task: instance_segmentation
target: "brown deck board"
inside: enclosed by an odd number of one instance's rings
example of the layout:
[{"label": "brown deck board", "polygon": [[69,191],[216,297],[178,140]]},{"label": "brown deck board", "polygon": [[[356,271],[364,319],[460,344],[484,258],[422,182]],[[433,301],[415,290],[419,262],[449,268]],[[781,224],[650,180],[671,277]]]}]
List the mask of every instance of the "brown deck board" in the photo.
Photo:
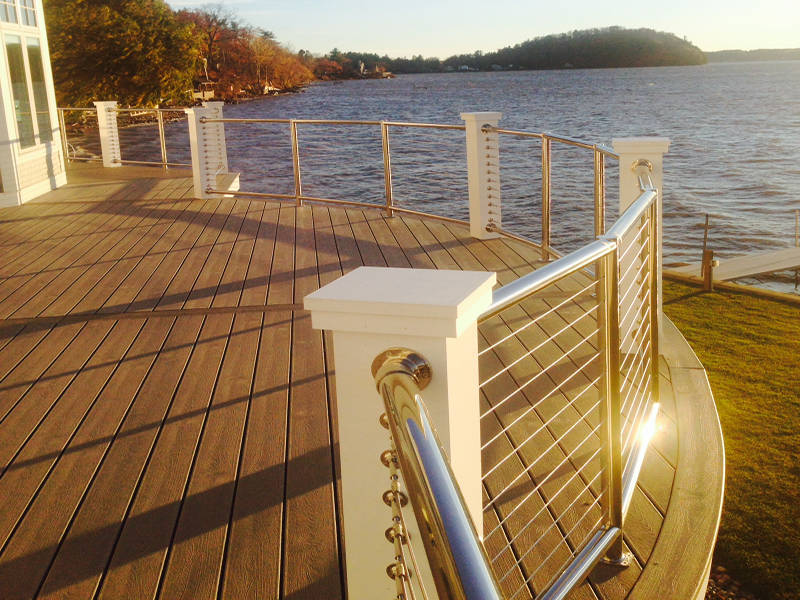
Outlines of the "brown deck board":
[{"label": "brown deck board", "polygon": [[[35,595],[68,531],[76,510],[80,505],[129,409],[134,396],[142,382],[168,332],[172,319],[161,319],[146,324],[130,351],[131,357],[122,364],[103,391],[88,417],[80,426],[70,445],[79,448],[60,457],[43,486],[29,507],[25,519],[20,523],[3,552],[4,559],[0,569],[0,589],[6,590],[7,598],[23,598]],[[40,523],[47,523],[49,527],[41,528]]]},{"label": "brown deck board", "polygon": [[221,578],[228,527],[236,484],[239,458],[253,376],[259,334],[260,314],[245,314],[235,317],[232,330],[196,456],[170,554],[163,578],[162,598],[174,598],[187,595],[198,600],[216,598]]},{"label": "brown deck board", "polygon": [[[124,232],[122,228],[111,232],[77,261],[60,272],[57,277],[53,280],[34,297],[27,301],[22,307],[11,315],[17,317],[35,316],[43,312],[69,288],[76,289],[76,284],[98,261],[103,260],[108,264],[107,256],[124,238]],[[86,289],[86,280],[77,289]],[[63,314],[60,310],[56,309],[53,314]]]},{"label": "brown deck board", "polygon": [[241,304],[246,306],[263,305],[267,303],[267,298],[271,271],[275,254],[275,246],[278,229],[278,217],[281,210],[280,205],[275,203],[265,203],[262,211],[250,262],[245,279],[241,299]]},{"label": "brown deck board", "polygon": [[[464,226],[407,215],[388,217],[380,210],[294,204],[238,198],[191,199],[192,184],[186,173],[139,168],[104,169],[92,166],[70,171],[70,185],[18,209],[0,209],[0,331],[0,586],[2,598],[206,598],[325,599],[344,597],[332,334],[315,331],[301,303],[307,294],[361,265],[496,271],[502,284],[543,265],[538,250],[507,239],[473,240]],[[485,515],[485,533],[504,523],[487,541],[508,593],[520,588],[544,561],[549,569],[571,556],[563,535],[574,545],[590,532],[575,507],[593,504],[600,486],[585,487],[598,471],[580,462],[598,446],[593,436],[595,392],[578,395],[594,377],[591,365],[552,393],[594,351],[591,318],[571,324],[594,303],[587,294],[482,358],[482,374],[499,370],[526,352],[533,356],[489,384],[481,399],[483,411],[586,337],[586,348],[549,371],[481,423],[484,442],[532,405],[528,424],[513,426],[483,451],[484,469],[510,454],[511,458],[483,482],[486,502],[520,472],[525,474]],[[582,600],[621,600],[635,585],[657,549],[680,458],[674,398],[666,394],[661,421],[665,431],[651,447],[632,504],[625,539],[637,561],[623,573],[601,566],[569,597]],[[557,304],[592,280],[578,275],[480,327],[482,347]],[[544,534],[552,538],[554,553],[539,547],[522,558],[527,544]],[[544,569],[533,577],[530,590],[540,590],[549,578]],[[523,510],[511,512],[520,498],[542,483]],[[532,441],[520,446],[532,429],[551,419]],[[670,371],[664,364],[661,387],[670,388]],[[574,455],[569,454],[584,438],[587,444]],[[564,328],[553,342],[539,342]]]},{"label": "brown deck board", "polygon": [[232,324],[232,316],[220,316],[205,319],[198,341],[192,349],[192,354],[164,423],[129,513],[122,530],[100,591],[99,598],[112,599],[121,597],[154,598],[158,590],[164,564],[171,545],[176,540],[175,527],[182,508],[203,503],[205,496],[186,497],[186,490],[200,436],[209,414],[209,406]]},{"label": "brown deck board", "polygon": [[[31,383],[14,407],[2,420],[0,427],[0,464],[5,468],[45,418],[58,399],[85,366],[94,351],[102,342],[113,326],[113,322],[106,322],[95,327],[83,327],[80,332],[44,373]],[[0,394],[4,398],[12,393],[3,384]]]},{"label": "brown deck board", "polygon": [[104,573],[121,528],[127,514],[142,472],[148,460],[159,430],[200,329],[203,317],[189,316],[175,322],[169,334],[104,460],[64,539],[40,592],[41,598],[87,598],[92,596]]},{"label": "brown deck board", "polygon": [[157,305],[157,309],[167,310],[181,308],[189,295],[190,291],[214,246],[220,234],[220,230],[233,207],[232,203],[220,201],[207,207],[210,213],[207,217],[200,220],[202,230],[198,237],[194,228],[190,237],[182,243],[182,250],[187,252],[178,271],[173,277]]},{"label": "brown deck board", "polygon": [[[330,452],[330,434],[328,400],[324,370],[322,333],[312,329],[310,315],[295,313],[292,353],[300,359],[291,362],[291,386],[289,406],[284,545],[283,594],[297,599],[333,598],[342,597],[337,532],[335,528],[334,477]],[[312,209],[305,206],[297,210],[295,280],[295,302],[319,287]],[[327,460],[313,460],[321,454],[327,454]]]},{"label": "brown deck board", "polygon": [[52,363],[72,341],[79,333],[83,325],[75,323],[51,330],[47,337],[40,342],[9,374],[0,381],[0,423],[4,419],[29,388],[39,379]]},{"label": "brown deck board", "polygon": [[277,598],[280,594],[281,557],[284,503],[286,428],[289,393],[288,385],[291,348],[291,312],[265,312],[260,335],[260,350],[256,368],[240,463],[227,550],[227,559],[222,588],[222,598],[247,599]]},{"label": "brown deck board", "polygon": [[118,366],[121,359],[140,331],[142,323],[127,322],[119,324],[104,341],[75,379],[72,385],[58,397],[57,402],[44,421],[32,434],[10,464],[6,465],[0,484],[0,548],[6,544],[31,500],[56,463],[65,451],[69,443],[93,406],[98,395]]}]

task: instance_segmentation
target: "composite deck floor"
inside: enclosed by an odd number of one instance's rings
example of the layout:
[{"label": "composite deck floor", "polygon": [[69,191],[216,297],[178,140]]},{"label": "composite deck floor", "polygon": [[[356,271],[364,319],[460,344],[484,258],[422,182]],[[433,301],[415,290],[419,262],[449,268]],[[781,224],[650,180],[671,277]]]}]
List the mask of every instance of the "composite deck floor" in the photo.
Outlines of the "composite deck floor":
[{"label": "composite deck floor", "polygon": [[[302,304],[305,295],[360,265],[496,271],[503,284],[539,266],[539,252],[510,240],[475,241],[462,226],[413,217],[388,217],[376,210],[294,205],[235,198],[193,199],[187,174],[134,168],[100,169],[86,167],[70,171],[70,185],[23,206],[0,210],[0,598],[188,598],[333,599],[343,597],[342,551],[338,513],[337,434],[331,337],[313,329]],[[669,504],[677,452],[666,368],[663,430],[649,452],[630,513],[625,540],[637,560],[625,571],[601,566],[571,596],[577,599],[622,599],[632,590],[648,560]],[[582,282],[563,281],[565,294]]]}]

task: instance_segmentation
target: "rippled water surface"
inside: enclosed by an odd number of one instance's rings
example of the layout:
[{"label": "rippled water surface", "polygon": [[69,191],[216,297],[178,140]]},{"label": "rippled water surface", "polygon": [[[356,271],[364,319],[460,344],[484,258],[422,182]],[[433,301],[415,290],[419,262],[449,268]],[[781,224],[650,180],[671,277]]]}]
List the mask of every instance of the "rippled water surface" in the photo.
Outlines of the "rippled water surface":
[{"label": "rippled water surface", "polygon": [[[665,262],[697,261],[701,252],[704,214],[711,214],[710,246],[721,257],[794,245],[795,210],[800,208],[800,61],[744,64],[715,64],[697,67],[411,75],[388,79],[315,84],[300,94],[278,96],[225,107],[225,117],[254,117],[383,120],[460,124],[460,112],[491,110],[503,112],[501,127],[550,132],[594,142],[610,143],[613,137],[648,135],[668,136],[673,143],[665,160],[664,207]],[[303,194],[320,197],[383,202],[384,188],[380,130],[376,127],[300,125],[299,134]],[[455,216],[466,216],[466,179],[463,132],[400,129],[391,129],[392,165],[395,198],[400,205]],[[290,193],[293,185],[288,125],[228,125],[226,129],[230,169],[240,171],[243,190]],[[555,145],[553,153],[553,245],[568,251],[592,237],[592,152]],[[502,138],[500,151],[504,225],[517,232],[538,238],[541,197],[540,141]],[[154,127],[135,127],[121,131],[123,158],[158,161],[158,146]],[[188,142],[185,122],[167,124],[170,160],[189,162]],[[610,219],[615,217],[616,164],[608,164]],[[794,285],[776,276],[765,284],[789,291]]]}]

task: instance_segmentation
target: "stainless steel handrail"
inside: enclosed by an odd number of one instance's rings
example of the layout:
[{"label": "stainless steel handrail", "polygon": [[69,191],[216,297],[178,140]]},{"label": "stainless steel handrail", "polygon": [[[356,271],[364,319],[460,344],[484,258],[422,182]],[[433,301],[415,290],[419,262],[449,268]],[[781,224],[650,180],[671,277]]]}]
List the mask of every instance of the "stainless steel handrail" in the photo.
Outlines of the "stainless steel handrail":
[{"label": "stainless steel handrail", "polygon": [[500,600],[502,596],[485,552],[453,474],[447,457],[420,394],[430,380],[431,374],[430,367],[423,357],[408,349],[392,348],[377,356],[372,365],[372,372],[379,392],[383,399],[404,483],[415,515],[438,594],[442,600]]},{"label": "stainless steel handrail", "polygon": [[646,212],[657,197],[657,191],[651,188],[645,190],[641,194],[625,211],[618,219],[612,227],[610,227],[604,237],[618,239],[630,230],[636,222]]},{"label": "stainless steel handrail", "polygon": [[591,243],[508,284],[494,291],[491,305],[479,316],[479,322],[485,321],[534,293],[592,264],[611,253],[615,248],[614,243],[606,240],[596,240]]}]

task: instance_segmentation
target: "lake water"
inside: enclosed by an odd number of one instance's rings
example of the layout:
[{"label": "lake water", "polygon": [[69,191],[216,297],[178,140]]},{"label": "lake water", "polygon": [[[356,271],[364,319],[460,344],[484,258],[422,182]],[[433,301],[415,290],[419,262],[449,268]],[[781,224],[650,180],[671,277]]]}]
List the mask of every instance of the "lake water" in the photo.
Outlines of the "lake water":
[{"label": "lake water", "polygon": [[[315,84],[300,94],[273,97],[225,107],[225,117],[255,117],[384,120],[461,124],[459,113],[490,110],[503,112],[502,128],[545,131],[609,145],[613,137],[649,135],[667,136],[673,141],[665,162],[664,203],[664,262],[697,261],[701,253],[704,215],[711,215],[710,247],[721,257],[794,245],[795,210],[800,208],[800,61],[763,63],[715,64],[693,67],[410,75],[388,80],[365,80]],[[380,133],[377,127],[303,125],[299,130],[304,193],[312,196],[381,202],[384,191]],[[400,205],[449,215],[466,217],[466,183],[463,132],[391,129],[394,195]],[[242,190],[290,193],[293,187],[288,127],[284,125],[230,125],[226,125],[230,170],[241,171]],[[568,251],[592,238],[592,155],[590,151],[553,145],[553,246]],[[541,208],[540,141],[502,138],[500,151],[504,227],[538,239]],[[159,160],[157,137],[153,127],[137,127],[121,131],[123,159]],[[185,122],[167,125],[170,159],[188,163],[188,142]],[[616,213],[616,164],[607,163],[611,222]],[[794,289],[789,275],[765,278],[760,284],[786,291]]]}]

